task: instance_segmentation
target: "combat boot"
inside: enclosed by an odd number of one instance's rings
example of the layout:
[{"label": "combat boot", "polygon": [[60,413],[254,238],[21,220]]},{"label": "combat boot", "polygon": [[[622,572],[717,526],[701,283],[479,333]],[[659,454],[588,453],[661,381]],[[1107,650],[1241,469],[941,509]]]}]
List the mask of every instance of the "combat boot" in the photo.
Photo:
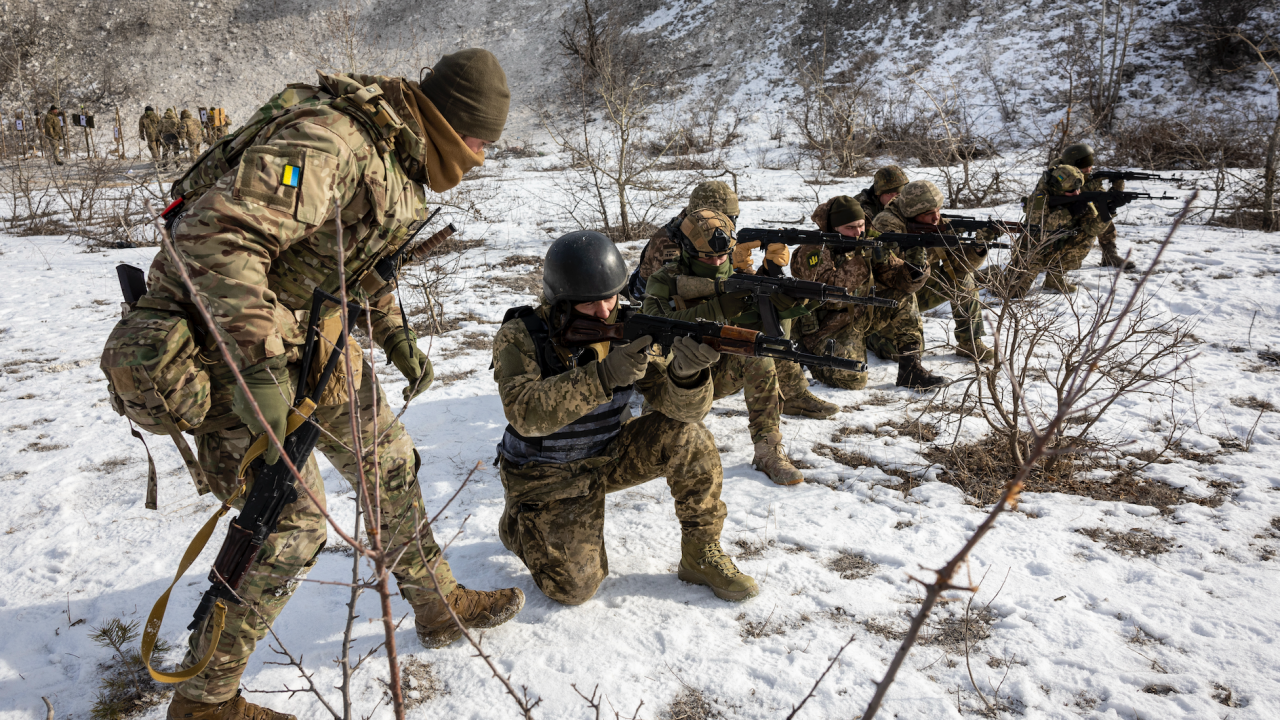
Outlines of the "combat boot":
[{"label": "combat boot", "polygon": [[994,360],[995,354],[994,350],[984,344],[982,340],[979,338],[971,341],[959,341],[958,344],[957,354],[967,359],[974,360],[980,363],[988,363]]},{"label": "combat boot", "polygon": [[818,419],[827,419],[838,413],[840,409],[838,405],[823,400],[812,394],[806,387],[800,391],[795,397],[784,398],[782,410],[783,414],[791,416],[803,416]]},{"label": "combat boot", "polygon": [[709,586],[717,597],[731,601],[742,601],[758,595],[759,590],[756,581],[751,577],[741,572],[730,557],[723,550],[719,541],[706,544],[682,542],[682,556],[678,571],[678,579],[690,583]]},{"label": "combat boot", "polygon": [[948,378],[930,373],[922,366],[918,354],[914,353],[903,353],[900,358],[896,386],[918,390],[928,389],[940,386],[949,382]]},{"label": "combat boot", "polygon": [[901,352],[894,340],[879,333],[870,333],[865,338],[865,347],[882,360],[889,361],[895,361],[899,360]]},{"label": "combat boot", "polygon": [[275,711],[249,702],[241,696],[239,689],[235,697],[221,703],[206,703],[190,700],[176,691],[168,708],[167,716],[168,720],[297,720],[296,716]]},{"label": "combat boot", "polygon": [[[460,584],[447,597],[447,602],[462,623],[469,629],[488,629],[503,624],[521,611],[525,601],[523,591],[517,588],[510,588],[494,591],[472,591]],[[414,606],[416,631],[421,644],[428,649],[440,648],[450,644],[462,637],[462,631],[443,604],[437,598],[425,604]]]},{"label": "combat boot", "polygon": [[1125,271],[1136,270],[1136,264],[1120,256],[1114,245],[1100,245],[1102,253],[1102,259],[1101,266],[1106,267],[1114,267],[1119,268]]},{"label": "combat boot", "polygon": [[1046,273],[1045,280],[1043,286],[1045,290],[1065,294],[1074,294],[1078,289],[1077,285],[1068,281],[1064,275],[1057,273]]},{"label": "combat boot", "polygon": [[752,462],[754,468],[766,474],[775,484],[784,485],[793,485],[803,482],[804,478],[801,472],[793,466],[783,450],[780,433],[771,433],[754,445],[755,453]]}]

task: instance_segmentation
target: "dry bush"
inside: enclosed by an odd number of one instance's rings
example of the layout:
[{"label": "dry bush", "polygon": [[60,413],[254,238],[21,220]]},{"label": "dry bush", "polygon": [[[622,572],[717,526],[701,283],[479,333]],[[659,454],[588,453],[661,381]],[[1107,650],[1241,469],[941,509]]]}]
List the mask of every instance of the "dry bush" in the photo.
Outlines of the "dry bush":
[{"label": "dry bush", "polygon": [[853,58],[841,69],[833,70],[825,50],[816,59],[801,67],[798,80],[801,96],[788,112],[788,118],[798,133],[802,150],[819,163],[822,168],[836,176],[849,177],[871,170],[871,157],[880,146],[876,123],[876,108],[882,103],[879,88],[873,84],[876,76],[869,71],[879,56],[872,51],[864,51]]}]

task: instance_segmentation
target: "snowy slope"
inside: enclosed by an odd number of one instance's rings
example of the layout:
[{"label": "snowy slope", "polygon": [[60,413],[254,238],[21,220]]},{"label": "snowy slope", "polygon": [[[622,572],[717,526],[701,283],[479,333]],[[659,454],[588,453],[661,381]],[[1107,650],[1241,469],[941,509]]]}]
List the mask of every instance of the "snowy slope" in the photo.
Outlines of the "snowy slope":
[{"label": "snowy slope", "polygon": [[[687,687],[699,690],[726,717],[785,717],[851,635],[854,641],[799,717],[850,717],[861,710],[889,661],[922,592],[909,577],[950,557],[985,514],[952,485],[927,481],[904,496],[880,468],[849,468],[811,451],[819,443],[866,455],[884,467],[926,467],[918,443],[886,427],[918,414],[926,397],[893,386],[896,366],[873,359],[868,389],[853,393],[815,385],[814,392],[847,409],[831,420],[783,419],[790,454],[811,464],[810,483],[782,489],[753,469],[742,396],[721,400],[706,421],[723,450],[726,547],[763,587],[758,599],[731,605],[675,578],[680,530],[661,480],[609,497],[606,539],[612,570],[595,598],[576,608],[547,601],[495,535],[503,494],[491,461],[505,423],[484,348],[506,307],[533,301],[528,280],[549,241],[572,227],[558,215],[550,174],[532,169],[540,160],[510,162],[487,181],[503,191],[486,210],[493,223],[467,222],[463,239],[484,241],[457,259],[446,314],[471,317],[445,336],[423,338],[441,380],[403,416],[425,462],[421,479],[429,512],[439,509],[477,460],[485,464],[434,530],[442,542],[460,533],[447,553],[458,579],[472,587],[521,586],[529,601],[519,618],[485,635],[485,646],[515,683],[541,699],[539,718],[589,717],[573,689],[598,687],[621,712],[653,718]],[[1280,406],[1276,367],[1256,354],[1280,345],[1280,238],[1191,226],[1179,234],[1154,291],[1162,310],[1198,319],[1193,393],[1114,406],[1104,425],[1148,448],[1157,440],[1150,424],[1172,408],[1195,419],[1185,442],[1203,455],[1149,468],[1147,476],[1207,496],[1215,483],[1227,483],[1228,499],[1217,508],[1185,503],[1164,517],[1153,508],[1058,494],[1029,494],[976,549],[968,575],[984,582],[972,610],[991,620],[968,657],[977,686],[1008,708],[1001,714],[1041,718],[1271,718],[1280,716],[1280,609],[1276,551],[1280,544],[1280,418],[1232,403],[1248,396]],[[186,542],[217,503],[197,495],[166,438],[147,437],[161,473],[160,511],[143,509],[145,458],[124,421],[110,409],[96,357],[118,313],[115,263],[148,264],[152,249],[86,253],[61,239],[0,237],[0,608],[0,718],[43,718],[40,696],[49,696],[60,716],[87,717],[106,652],[87,641],[88,629],[113,617],[141,620],[170,578]],[[954,718],[982,707],[970,683],[964,651],[943,635],[914,649],[889,696],[883,717]],[[418,651],[410,620],[398,634],[399,647],[430,666],[446,689],[411,710],[410,717],[508,717],[515,707],[468,647]],[[308,582],[300,588],[275,629],[324,686],[334,685],[346,589]],[[743,226],[810,213],[795,173],[752,170],[740,178],[743,202]],[[1142,263],[1165,231],[1174,203],[1126,207],[1120,237]],[[178,646],[214,551],[209,549],[177,587],[163,635]],[[1076,531],[1096,528],[1147,531],[1172,542],[1165,554],[1124,556]],[[270,691],[300,684],[293,670],[275,665],[265,643],[249,664],[244,687]],[[942,348],[951,327],[946,312],[925,319],[930,366],[958,378],[968,367]],[[356,677],[360,709],[383,718],[385,665],[373,662]],[[254,694],[252,698],[306,718],[324,715],[314,697]],[[330,508],[349,521],[352,509],[344,481],[323,460]],[[326,552],[309,579],[345,581],[350,558]],[[1112,272],[1098,268],[1096,251],[1072,277],[1087,290],[1106,287]],[[850,552],[874,562],[865,578],[845,579],[829,565]],[[931,625],[954,633],[964,598],[939,608]],[[361,619],[357,650],[377,645],[382,629]],[[1250,451],[1224,447],[1223,438],[1244,439],[1257,421]],[[379,373],[392,398],[404,383],[393,370]],[[822,188],[824,196],[861,190],[861,181]],[[376,618],[375,597],[365,594],[360,614]],[[1229,688],[1236,710],[1214,700]],[[832,439],[842,426],[868,429]],[[990,212],[1013,218],[1012,206]]]}]

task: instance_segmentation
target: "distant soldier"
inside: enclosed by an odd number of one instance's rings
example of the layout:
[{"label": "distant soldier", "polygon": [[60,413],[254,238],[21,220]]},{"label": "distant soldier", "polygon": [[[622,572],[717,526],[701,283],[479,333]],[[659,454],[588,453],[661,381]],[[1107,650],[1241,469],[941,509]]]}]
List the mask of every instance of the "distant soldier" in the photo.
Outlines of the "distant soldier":
[{"label": "distant soldier", "polygon": [[682,243],[681,225],[690,212],[704,208],[709,208],[725,215],[736,225],[740,210],[737,194],[723,181],[706,181],[697,185],[691,193],[687,206],[665,225],[658,229],[643,249],[638,267],[631,275],[624,294],[637,303],[644,301],[647,280],[656,271],[679,257]]},{"label": "distant soldier", "polygon": [[[1086,144],[1078,143],[1067,146],[1060,157],[1053,165],[1064,164],[1072,165],[1080,170],[1085,180],[1082,192],[1100,192],[1104,190],[1102,179],[1091,176],[1095,160],[1095,154],[1092,148]],[[1125,270],[1133,270],[1137,266],[1131,261],[1126,261],[1119,255],[1117,247],[1117,233],[1113,220],[1107,220],[1105,229],[1098,236],[1098,244],[1102,254],[1102,266],[1116,267]],[[1125,189],[1125,180],[1115,179],[1110,182],[1109,191],[1122,193]],[[1070,270],[1080,269],[1078,264],[1074,267],[1067,267],[1063,269]]]},{"label": "distant soldier", "polygon": [[180,150],[179,135],[181,128],[178,118],[173,108],[168,108],[161,120],[159,129],[162,148],[162,164],[167,165],[171,160],[175,160]]},{"label": "distant soldier", "polygon": [[180,126],[180,139],[187,145],[190,158],[193,163],[199,153],[203,140],[203,129],[199,121],[193,117],[189,110],[185,109],[181,111]]},{"label": "distant soldier", "polygon": [[63,115],[56,105],[51,105],[49,111],[42,117],[40,125],[45,145],[54,161],[58,165],[64,165],[58,154],[59,146],[65,144],[65,135],[63,127]]},{"label": "distant soldier", "polygon": [[161,120],[152,106],[146,106],[144,113],[138,121],[138,131],[140,140],[146,143],[154,163],[161,162],[160,134]]},{"label": "distant soldier", "polygon": [[1077,268],[1092,246],[1093,240],[1106,230],[1108,223],[1100,218],[1092,203],[1082,201],[1050,208],[1046,201],[1051,196],[1079,196],[1084,184],[1084,175],[1073,164],[1061,164],[1048,171],[1041,186],[1028,201],[1026,223],[1040,225],[1041,232],[1021,238],[1019,252],[999,276],[998,284],[1004,284],[1009,297],[1021,297],[1028,292],[1040,272],[1046,272],[1044,284],[1046,290],[1063,293],[1073,293],[1079,288],[1065,278],[1064,271]]},{"label": "distant soldier", "polygon": [[890,165],[878,169],[873,177],[873,183],[871,187],[864,190],[853,198],[862,206],[865,218],[869,221],[874,220],[900,192],[909,182],[908,176],[902,168],[896,165]]},{"label": "distant soldier", "polygon": [[220,108],[211,108],[209,143],[211,145],[226,134],[229,130],[230,126],[229,118],[224,110]]}]

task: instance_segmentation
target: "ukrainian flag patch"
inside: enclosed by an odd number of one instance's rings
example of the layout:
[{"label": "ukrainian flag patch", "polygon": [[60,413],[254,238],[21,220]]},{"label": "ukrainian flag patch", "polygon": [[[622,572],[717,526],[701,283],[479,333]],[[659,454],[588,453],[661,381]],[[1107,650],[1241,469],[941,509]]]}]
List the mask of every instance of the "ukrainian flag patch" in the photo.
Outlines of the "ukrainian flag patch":
[{"label": "ukrainian flag patch", "polygon": [[281,182],[282,185],[296,188],[300,185],[301,168],[297,166],[286,164],[283,170]]}]

